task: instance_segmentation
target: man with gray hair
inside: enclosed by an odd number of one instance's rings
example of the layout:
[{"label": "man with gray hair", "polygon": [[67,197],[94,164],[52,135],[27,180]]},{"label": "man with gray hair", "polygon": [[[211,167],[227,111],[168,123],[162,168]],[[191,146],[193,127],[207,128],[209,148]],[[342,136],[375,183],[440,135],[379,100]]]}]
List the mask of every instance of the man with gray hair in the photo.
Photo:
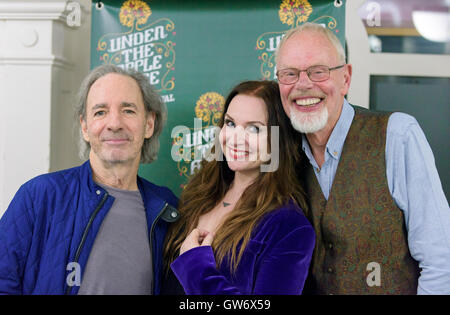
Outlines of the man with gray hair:
[{"label": "man with gray hair", "polygon": [[299,173],[304,180],[309,202],[307,216],[315,228],[317,239],[309,273],[304,292],[321,294],[449,294],[450,288],[450,210],[439,179],[431,149],[418,123],[412,116],[402,113],[377,112],[350,105],[345,99],[351,82],[352,66],[346,63],[344,50],[334,33],[318,24],[306,23],[297,28],[290,30],[281,41],[276,56],[277,74],[283,106],[295,129],[302,133],[303,164]]},{"label": "man with gray hair", "polygon": [[167,113],[164,103],[144,75],[137,72],[127,71],[113,65],[103,65],[91,71],[81,85],[76,112],[80,127],[80,155],[89,159],[82,166],[39,176],[22,185],[16,194],[0,222],[0,293],[15,294],[159,294],[162,269],[162,247],[168,224],[178,219],[177,198],[169,189],[155,185],[137,175],[139,163],[149,163],[156,159],[159,148],[159,137],[165,122]]}]

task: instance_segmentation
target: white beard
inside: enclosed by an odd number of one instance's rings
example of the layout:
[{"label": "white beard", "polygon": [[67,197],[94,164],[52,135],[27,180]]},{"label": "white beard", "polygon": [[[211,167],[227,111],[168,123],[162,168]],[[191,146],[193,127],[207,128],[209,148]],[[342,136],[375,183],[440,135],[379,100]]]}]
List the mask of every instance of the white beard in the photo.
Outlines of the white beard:
[{"label": "white beard", "polygon": [[328,111],[326,107],[323,107],[319,112],[307,113],[299,113],[296,109],[291,109],[290,116],[291,123],[294,128],[298,131],[304,133],[313,133],[318,131],[322,129],[326,126],[328,119]]}]

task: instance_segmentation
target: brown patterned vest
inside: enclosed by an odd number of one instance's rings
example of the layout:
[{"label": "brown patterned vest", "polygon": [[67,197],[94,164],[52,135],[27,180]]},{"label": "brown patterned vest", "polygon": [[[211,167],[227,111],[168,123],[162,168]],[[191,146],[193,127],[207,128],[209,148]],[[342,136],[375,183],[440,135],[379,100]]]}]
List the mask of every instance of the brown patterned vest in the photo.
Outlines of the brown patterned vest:
[{"label": "brown patterned vest", "polygon": [[386,132],[390,113],[381,113],[355,107],[355,116],[345,142],[328,200],[325,199],[311,165],[305,155],[303,168],[306,192],[309,198],[310,209],[306,211],[308,217],[316,232],[317,238],[309,275],[305,287],[305,294],[416,294],[419,272],[418,263],[411,257],[408,247],[403,212],[396,205],[389,192],[386,175],[385,154]]}]

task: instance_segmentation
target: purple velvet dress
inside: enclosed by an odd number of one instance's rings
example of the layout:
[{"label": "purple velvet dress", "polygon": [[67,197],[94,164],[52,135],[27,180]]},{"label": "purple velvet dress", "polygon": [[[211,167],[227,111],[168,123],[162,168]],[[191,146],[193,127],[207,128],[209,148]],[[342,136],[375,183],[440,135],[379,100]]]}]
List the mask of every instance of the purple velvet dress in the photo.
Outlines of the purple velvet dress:
[{"label": "purple velvet dress", "polygon": [[311,225],[298,207],[291,203],[287,205],[271,212],[264,217],[254,230],[235,273],[230,274],[227,256],[218,270],[211,246],[203,246],[197,247],[183,253],[171,264],[171,268],[186,293],[190,295],[214,295],[225,294],[229,295],[242,294],[248,295],[252,294],[259,295],[281,294],[292,295],[301,294],[307,276],[315,241],[315,233]]}]

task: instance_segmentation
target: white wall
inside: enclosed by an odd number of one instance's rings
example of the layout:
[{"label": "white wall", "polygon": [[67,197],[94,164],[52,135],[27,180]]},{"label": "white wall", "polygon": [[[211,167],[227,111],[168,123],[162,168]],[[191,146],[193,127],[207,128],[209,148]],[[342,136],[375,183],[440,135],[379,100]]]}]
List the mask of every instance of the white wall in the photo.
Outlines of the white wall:
[{"label": "white wall", "polygon": [[83,5],[82,18],[80,27],[68,27],[67,22],[67,1],[55,0],[37,1],[33,0],[11,1],[0,0],[0,216],[2,215],[20,185],[37,175],[79,164],[75,140],[73,136],[73,112],[72,107],[74,96],[82,79],[89,71],[90,31],[90,0],[78,1]]}]

